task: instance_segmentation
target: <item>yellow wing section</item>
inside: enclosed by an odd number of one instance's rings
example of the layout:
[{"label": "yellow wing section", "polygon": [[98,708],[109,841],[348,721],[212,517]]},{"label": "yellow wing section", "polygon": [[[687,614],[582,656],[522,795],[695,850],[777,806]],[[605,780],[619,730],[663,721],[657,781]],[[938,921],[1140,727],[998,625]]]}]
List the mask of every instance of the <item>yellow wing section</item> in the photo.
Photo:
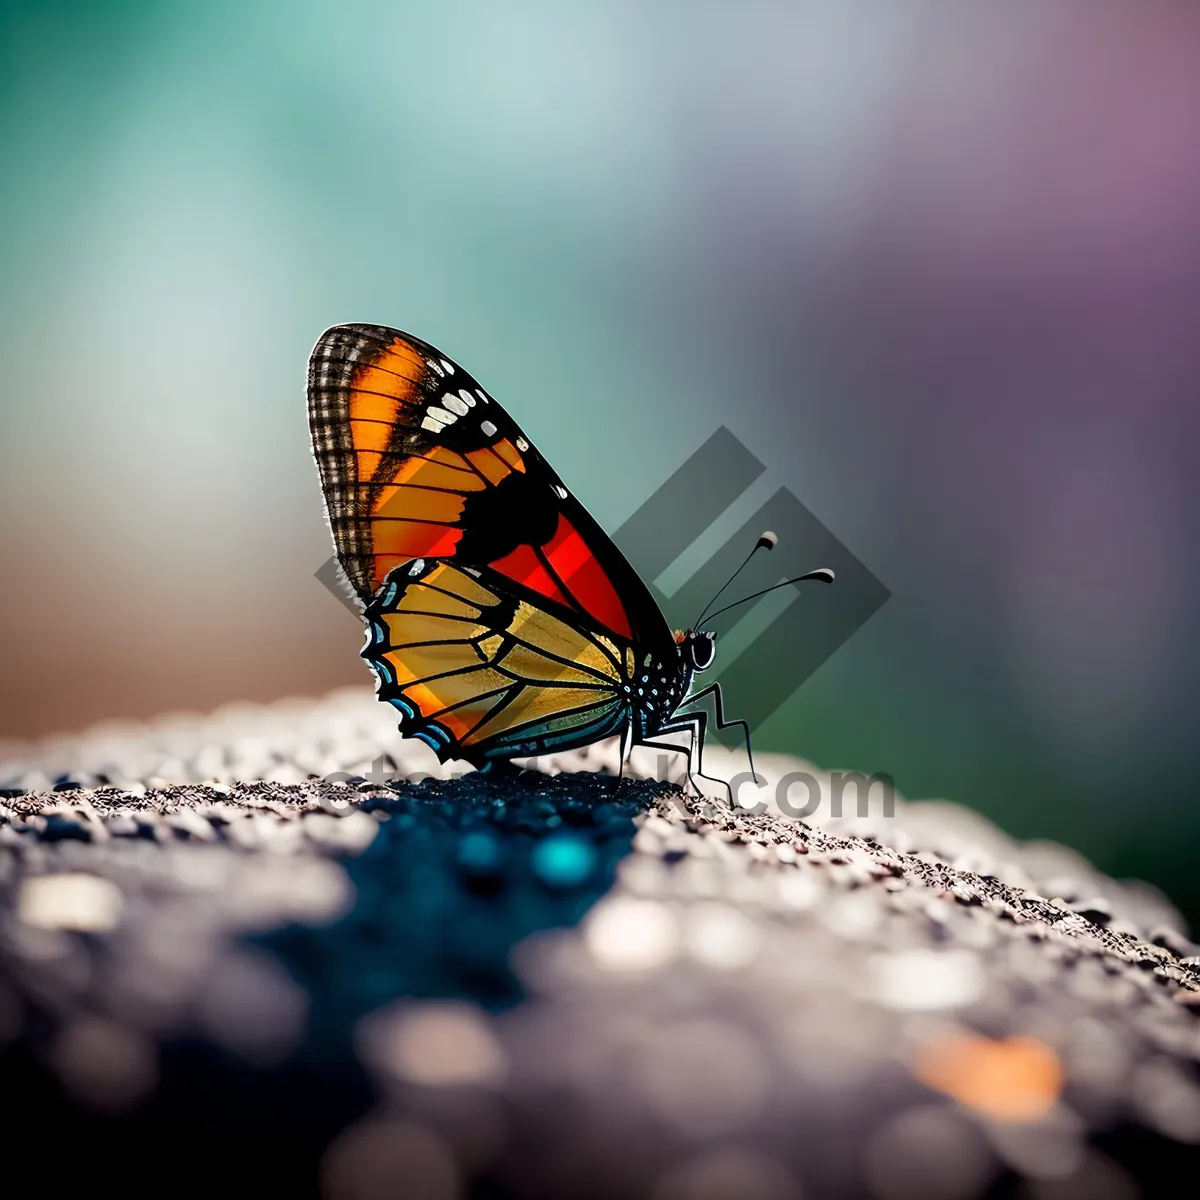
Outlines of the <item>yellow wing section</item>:
[{"label": "yellow wing section", "polygon": [[366,611],[370,630],[363,654],[377,676],[379,697],[392,703],[402,713],[401,733],[427,741],[442,757],[480,760],[538,752],[536,748],[570,748],[616,732],[625,723],[630,682],[627,669],[634,660],[622,645],[573,626],[542,609],[487,586],[487,576],[451,563],[418,561],[392,574]]}]

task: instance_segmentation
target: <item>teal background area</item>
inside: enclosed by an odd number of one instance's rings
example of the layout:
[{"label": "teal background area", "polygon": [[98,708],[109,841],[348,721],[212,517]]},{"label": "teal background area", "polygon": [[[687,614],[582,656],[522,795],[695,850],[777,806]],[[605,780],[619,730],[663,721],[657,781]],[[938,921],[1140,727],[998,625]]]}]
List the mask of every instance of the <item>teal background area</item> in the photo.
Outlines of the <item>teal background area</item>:
[{"label": "teal background area", "polygon": [[[960,800],[1018,836],[1064,840],[1113,873],[1147,876],[1200,918],[1195,805],[1200,383],[1200,10],[1172,3],[961,4],[384,2],[28,3],[0,4],[0,379],[0,565],[4,586],[0,736],[21,737],[366,681],[358,626],[312,576],[330,554],[303,412],[305,359],[326,325],[360,319],[409,329],[463,363],[502,401],[607,529],[616,527],[722,423],[768,466],[764,492],[787,486],[885,583],[893,599],[756,734],[756,743],[836,767],[891,773],[902,795]],[[723,645],[730,656],[777,610],[762,609]]]}]

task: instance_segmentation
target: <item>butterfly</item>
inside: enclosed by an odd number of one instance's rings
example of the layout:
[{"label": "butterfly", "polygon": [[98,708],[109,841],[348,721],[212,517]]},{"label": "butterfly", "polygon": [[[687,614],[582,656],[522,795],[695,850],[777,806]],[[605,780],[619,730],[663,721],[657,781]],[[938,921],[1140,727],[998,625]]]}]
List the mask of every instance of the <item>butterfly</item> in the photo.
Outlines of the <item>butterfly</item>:
[{"label": "butterfly", "polygon": [[[719,683],[693,691],[693,680],[716,660],[715,633],[698,627],[673,631],[634,568],[506,411],[463,367],[429,344],[407,333],[377,325],[345,324],[325,330],[309,358],[308,407],[313,450],[339,563],[362,608],[368,633],[361,653],[376,677],[376,695],[400,712],[399,732],[427,743],[443,762],[456,758],[485,769],[619,735],[623,763],[634,745],[684,752],[691,783],[693,749],[698,773],[709,716],[695,705],[711,695],[718,728],[740,727],[750,755],[747,723],[726,718]],[[823,569],[792,579],[832,581],[833,572]],[[689,735],[686,747],[658,740],[679,732]],[[747,558],[777,541],[768,531]]]}]

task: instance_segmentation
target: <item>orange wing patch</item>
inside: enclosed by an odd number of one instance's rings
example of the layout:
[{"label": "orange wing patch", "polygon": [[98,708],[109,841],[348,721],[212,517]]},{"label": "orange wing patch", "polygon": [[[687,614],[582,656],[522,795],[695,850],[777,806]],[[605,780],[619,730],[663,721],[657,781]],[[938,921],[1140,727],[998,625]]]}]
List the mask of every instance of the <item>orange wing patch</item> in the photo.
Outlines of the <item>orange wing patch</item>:
[{"label": "orange wing patch", "polygon": [[358,367],[349,384],[349,418],[358,464],[359,480],[371,479],[377,472],[390,443],[394,427],[400,422],[401,409],[419,404],[423,397],[421,384],[429,369],[423,356],[410,344],[394,338],[392,344],[374,359]]},{"label": "orange wing patch", "polygon": [[376,357],[360,366],[352,383],[352,388],[365,392],[374,392],[404,400],[416,394],[416,390],[430,369],[425,357],[408,341],[399,337],[393,337],[391,344]]},{"label": "orange wing patch", "polygon": [[338,326],[327,331],[313,352],[309,372],[309,404],[314,446],[339,557],[359,596],[368,601],[394,568],[416,558],[453,557],[462,538],[461,522],[467,497],[527,469],[520,450],[507,436],[491,445],[458,453],[440,442],[441,420],[464,415],[476,406],[482,415],[490,402],[482,391],[461,386],[474,381],[431,349],[391,330],[370,326]]},{"label": "orange wing patch", "polygon": [[425,457],[411,457],[405,461],[391,483],[374,488],[375,496],[369,497],[375,558],[372,580],[374,588],[380,586],[391,569],[403,562],[418,557],[440,557],[452,555],[461,537],[461,530],[455,526],[461,516],[466,496],[487,486],[485,480],[471,468],[464,457],[443,447],[436,447]]},{"label": "orange wing patch", "polygon": [[463,456],[438,445],[419,457],[415,455],[405,461],[393,477],[395,485],[410,484],[424,487],[445,488],[456,491],[482,490],[486,484]]},{"label": "orange wing patch", "polygon": [[491,449],[493,453],[497,455],[514,470],[525,472],[525,463],[516,447],[506,438],[496,443]]}]

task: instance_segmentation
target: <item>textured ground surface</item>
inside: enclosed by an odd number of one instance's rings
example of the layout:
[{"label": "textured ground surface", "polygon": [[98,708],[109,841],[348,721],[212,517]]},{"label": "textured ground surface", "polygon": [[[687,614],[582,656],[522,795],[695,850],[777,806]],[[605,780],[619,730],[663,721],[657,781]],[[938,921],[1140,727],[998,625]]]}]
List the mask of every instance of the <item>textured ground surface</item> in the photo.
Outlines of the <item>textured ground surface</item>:
[{"label": "textured ground surface", "polygon": [[[989,1195],[1116,1200],[1162,1193],[1176,1175],[1179,1195],[1193,1195],[1200,1126],[1200,959],[1170,905],[1150,887],[1112,882],[1064,847],[1012,843],[982,819],[950,804],[872,803],[869,815],[833,817],[827,776],[788,759],[762,761],[768,780],[807,768],[823,783],[822,804],[805,820],[701,804],[668,783],[613,777],[613,746],[561,757],[513,779],[454,774],[396,736],[385,708],[357,690],[322,700],[99,728],[80,738],[0,748],[0,1024],[5,1137],[61,1185],[116,1179],[136,1190],[312,1193],[339,1197],[580,1196],[764,1200],[829,1196],[947,1200]],[[633,764],[643,776],[661,767],[649,755]]]}]

